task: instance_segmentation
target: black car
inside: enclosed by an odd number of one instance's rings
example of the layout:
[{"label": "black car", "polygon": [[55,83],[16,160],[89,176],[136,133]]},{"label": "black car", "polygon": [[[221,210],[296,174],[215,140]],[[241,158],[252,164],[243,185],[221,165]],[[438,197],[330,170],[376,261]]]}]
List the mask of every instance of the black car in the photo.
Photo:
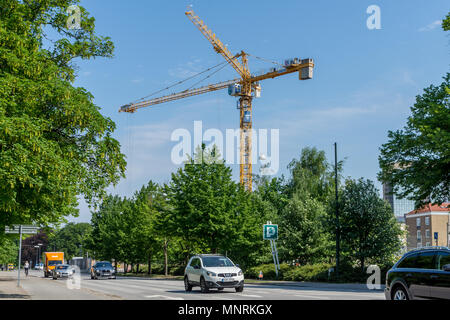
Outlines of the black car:
[{"label": "black car", "polygon": [[94,266],[91,269],[91,279],[108,278],[110,278],[115,279],[116,277],[115,270],[111,263],[109,262],[96,262]]},{"label": "black car", "polygon": [[386,299],[391,300],[433,299],[450,299],[450,249],[446,247],[427,247],[408,252],[387,272],[385,293]]}]

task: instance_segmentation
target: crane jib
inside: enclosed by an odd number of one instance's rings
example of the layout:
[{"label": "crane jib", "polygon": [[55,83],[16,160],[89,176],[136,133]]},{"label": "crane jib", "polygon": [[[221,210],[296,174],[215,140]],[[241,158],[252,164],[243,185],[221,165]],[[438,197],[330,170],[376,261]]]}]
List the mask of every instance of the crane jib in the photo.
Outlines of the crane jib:
[{"label": "crane jib", "polygon": [[211,44],[216,52],[223,56],[227,63],[233,67],[238,73],[240,78],[193,89],[189,89],[176,93],[148,100],[131,103],[121,106],[118,112],[135,112],[137,109],[149,106],[168,102],[218,90],[228,88],[230,96],[239,97],[238,104],[238,109],[240,109],[240,122],[241,134],[240,139],[241,143],[240,148],[240,181],[247,191],[252,191],[252,164],[250,160],[252,156],[251,142],[252,114],[252,99],[260,97],[261,88],[259,81],[269,79],[296,72],[299,72],[299,80],[305,80],[312,79],[313,75],[314,63],[313,59],[304,59],[296,58],[285,60],[283,64],[274,63],[282,66],[277,68],[272,68],[262,74],[254,75],[251,74],[248,67],[248,54],[243,51],[233,56],[227,47],[206,25],[194,12],[190,7],[185,14]]}]

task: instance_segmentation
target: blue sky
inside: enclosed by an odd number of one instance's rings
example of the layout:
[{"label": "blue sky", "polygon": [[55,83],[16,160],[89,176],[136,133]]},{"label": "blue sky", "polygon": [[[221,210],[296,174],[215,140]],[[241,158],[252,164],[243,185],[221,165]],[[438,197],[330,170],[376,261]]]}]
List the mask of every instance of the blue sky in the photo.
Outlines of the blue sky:
[{"label": "blue sky", "polygon": [[[143,0],[123,1],[85,1],[81,3],[96,18],[97,34],[110,36],[116,46],[114,59],[98,59],[90,61],[77,61],[79,77],[74,85],[84,87],[94,95],[96,104],[102,108],[102,113],[115,121],[117,128],[114,135],[120,142],[128,162],[127,177],[108,192],[130,197],[135,190],[150,180],[163,183],[170,181],[170,174],[178,167],[171,163],[170,154],[176,143],[170,140],[171,133],[178,128],[185,128],[192,132],[195,119],[203,121],[203,129],[216,128],[221,130],[239,128],[239,116],[235,106],[236,100],[224,90],[140,110],[134,114],[117,113],[119,107],[223,61],[207,41],[184,14],[187,5],[192,4],[194,10],[233,53],[243,50],[252,55],[277,61],[292,57],[313,58],[315,62],[314,79],[299,82],[297,73],[262,82],[262,97],[254,101],[253,114],[254,128],[280,129],[280,174],[286,173],[286,166],[305,146],[313,146],[325,151],[330,161],[334,158],[333,143],[338,142],[338,159],[346,158],[344,176],[355,178],[362,177],[377,181],[379,147],[387,141],[387,131],[403,128],[416,95],[431,84],[440,84],[443,76],[449,70],[450,38],[443,32],[439,23],[450,9],[448,2],[443,0],[423,1],[366,1],[362,0],[330,1],[147,1]],[[378,5],[381,10],[381,30],[369,30],[365,24],[369,16],[365,11],[369,5]],[[214,83],[236,78],[237,74],[230,66],[202,84]],[[69,220],[80,222],[90,221],[89,208],[81,201],[79,217]],[[270,67],[270,63],[249,58],[251,72]],[[232,167],[237,181],[239,170],[237,165]],[[172,91],[181,91],[188,86],[182,86]]]}]

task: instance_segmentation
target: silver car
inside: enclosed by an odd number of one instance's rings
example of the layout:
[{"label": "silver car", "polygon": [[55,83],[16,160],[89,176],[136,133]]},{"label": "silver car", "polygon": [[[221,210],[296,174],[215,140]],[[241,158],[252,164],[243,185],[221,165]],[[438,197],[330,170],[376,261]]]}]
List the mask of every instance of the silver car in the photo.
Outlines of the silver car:
[{"label": "silver car", "polygon": [[57,280],[59,278],[72,278],[75,272],[74,268],[67,264],[57,264],[53,270],[52,274],[53,280]]}]

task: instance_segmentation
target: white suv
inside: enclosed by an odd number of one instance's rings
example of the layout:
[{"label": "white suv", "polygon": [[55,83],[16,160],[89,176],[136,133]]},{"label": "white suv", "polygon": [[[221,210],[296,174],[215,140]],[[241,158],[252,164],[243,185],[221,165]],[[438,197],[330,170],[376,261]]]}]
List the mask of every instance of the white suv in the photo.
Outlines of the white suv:
[{"label": "white suv", "polygon": [[225,288],[235,288],[236,292],[242,292],[244,288],[244,276],[242,270],[227,257],[220,255],[208,255],[196,255],[191,258],[184,272],[184,282],[186,291],[191,291],[193,286],[200,286],[202,293],[208,292],[212,288],[216,288],[221,291]]}]

